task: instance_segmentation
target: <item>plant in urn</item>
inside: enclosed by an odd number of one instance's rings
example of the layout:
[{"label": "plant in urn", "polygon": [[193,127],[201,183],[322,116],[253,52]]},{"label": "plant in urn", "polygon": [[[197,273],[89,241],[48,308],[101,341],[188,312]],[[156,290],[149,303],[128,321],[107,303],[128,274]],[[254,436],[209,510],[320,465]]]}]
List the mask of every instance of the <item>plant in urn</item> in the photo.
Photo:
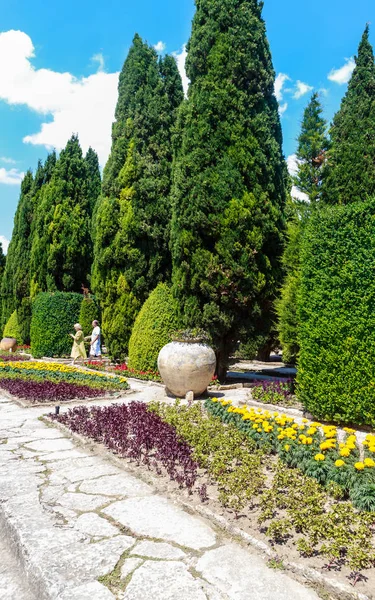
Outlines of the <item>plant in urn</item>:
[{"label": "plant in urn", "polygon": [[171,336],[173,341],[169,343],[161,349],[158,358],[158,369],[164,383],[168,392],[174,396],[179,397],[185,397],[188,392],[193,392],[194,396],[199,396],[205,392],[214,375],[216,367],[216,357],[214,351],[209,345],[209,338],[207,334],[200,330],[183,330]]}]

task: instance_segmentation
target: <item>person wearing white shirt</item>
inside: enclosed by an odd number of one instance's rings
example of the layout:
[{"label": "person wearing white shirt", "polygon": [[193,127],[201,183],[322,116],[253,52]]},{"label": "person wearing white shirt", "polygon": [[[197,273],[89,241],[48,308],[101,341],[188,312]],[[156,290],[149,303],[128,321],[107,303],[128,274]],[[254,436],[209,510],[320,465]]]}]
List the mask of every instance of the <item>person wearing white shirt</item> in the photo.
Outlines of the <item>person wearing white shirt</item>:
[{"label": "person wearing white shirt", "polygon": [[100,357],[101,355],[101,330],[99,326],[99,322],[95,319],[92,323],[93,331],[92,329],[90,348],[90,356],[96,357]]}]

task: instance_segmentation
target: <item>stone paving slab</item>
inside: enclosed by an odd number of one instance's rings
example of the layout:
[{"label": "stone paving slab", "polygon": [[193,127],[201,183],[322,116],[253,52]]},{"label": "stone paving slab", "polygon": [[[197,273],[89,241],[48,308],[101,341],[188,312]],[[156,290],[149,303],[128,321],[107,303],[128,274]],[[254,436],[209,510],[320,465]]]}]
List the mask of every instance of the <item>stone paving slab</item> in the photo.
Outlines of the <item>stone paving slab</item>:
[{"label": "stone paving slab", "polygon": [[[15,600],[146,600],[272,600],[317,600],[315,593],[297,583],[286,575],[271,571],[255,553],[218,536],[210,524],[202,518],[187,513],[179,505],[157,493],[140,479],[109,461],[77,446],[76,442],[37,420],[46,408],[23,408],[0,397],[0,421],[2,429],[0,448],[0,521],[7,545],[16,550],[20,561],[19,570],[35,596],[22,596],[23,590],[13,594]],[[0,553],[0,598],[2,581],[5,589],[12,589],[7,582],[12,580],[10,564],[4,572]],[[119,584],[111,589],[105,584],[114,578]],[[252,595],[245,595],[241,589],[252,590]],[[14,600],[10,594],[5,600]]]}]

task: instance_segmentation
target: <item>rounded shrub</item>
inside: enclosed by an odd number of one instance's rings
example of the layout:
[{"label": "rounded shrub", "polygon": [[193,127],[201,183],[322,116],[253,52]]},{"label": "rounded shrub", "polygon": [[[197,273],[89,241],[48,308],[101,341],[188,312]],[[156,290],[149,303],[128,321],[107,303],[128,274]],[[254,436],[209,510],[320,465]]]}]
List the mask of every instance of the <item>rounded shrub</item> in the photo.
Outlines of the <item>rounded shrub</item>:
[{"label": "rounded shrub", "polygon": [[375,199],[345,206],[325,207],[314,211],[303,233],[301,249],[301,277],[298,298],[300,355],[298,361],[297,390],[298,396],[308,410],[316,416],[328,420],[357,424],[375,425],[375,280],[374,276],[375,254]]},{"label": "rounded shrub", "polygon": [[92,321],[96,320],[100,321],[100,310],[99,306],[94,297],[84,297],[81,304],[79,318],[79,322],[81,325],[85,336],[91,335],[92,330]]},{"label": "rounded shrub", "polygon": [[68,334],[73,332],[73,326],[79,319],[82,298],[81,294],[71,292],[67,293],[63,292],[50,293],[44,292],[37,295],[33,303],[32,309],[31,332],[31,352],[35,358],[39,358],[43,356],[47,356],[51,357],[69,355],[72,347],[72,339]]},{"label": "rounded shrub", "polygon": [[180,322],[178,316],[178,305],[168,285],[164,283],[160,283],[152,292],[142,307],[135,321],[129,343],[129,367],[138,371],[157,370],[157,361],[158,355],[162,347],[169,342],[171,333],[180,327]]},{"label": "rounded shrub", "polygon": [[11,315],[6,324],[3,333],[3,337],[15,338],[18,344],[23,344],[23,339],[22,339],[18,321],[17,311],[14,311]]}]

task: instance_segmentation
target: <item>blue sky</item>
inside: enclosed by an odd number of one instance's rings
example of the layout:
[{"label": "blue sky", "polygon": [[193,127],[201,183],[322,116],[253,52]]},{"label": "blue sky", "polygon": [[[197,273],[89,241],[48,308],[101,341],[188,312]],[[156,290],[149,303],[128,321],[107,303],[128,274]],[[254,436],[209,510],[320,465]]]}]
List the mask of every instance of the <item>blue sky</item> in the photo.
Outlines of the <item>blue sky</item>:
[{"label": "blue sky", "polygon": [[[0,239],[10,239],[22,173],[28,168],[35,168],[39,157],[44,159],[50,147],[62,148],[73,131],[78,132],[84,149],[91,144],[99,153],[103,164],[110,148],[110,128],[116,97],[117,73],[121,68],[135,31],[152,44],[163,42],[167,52],[176,53],[181,66],[183,62],[183,46],[188,40],[194,8],[194,0],[120,0],[113,0],[104,4],[90,0],[66,0],[58,4],[39,0],[12,0],[1,4],[0,59]],[[312,89],[321,90],[326,117],[329,121],[339,106],[351,68],[350,58],[355,54],[366,22],[374,22],[369,37],[375,44],[375,0],[328,0],[323,4],[298,0],[265,0],[264,13],[278,84],[284,140],[284,152],[287,157],[294,154],[302,113]]]}]

